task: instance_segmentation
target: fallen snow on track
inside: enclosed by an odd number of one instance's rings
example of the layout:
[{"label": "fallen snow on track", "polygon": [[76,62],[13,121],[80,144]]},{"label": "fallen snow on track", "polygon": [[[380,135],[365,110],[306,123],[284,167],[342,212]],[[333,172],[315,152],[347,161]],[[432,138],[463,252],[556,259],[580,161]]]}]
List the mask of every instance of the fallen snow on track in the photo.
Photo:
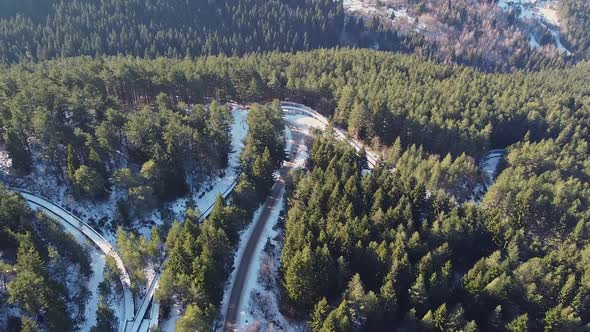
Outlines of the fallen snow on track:
[{"label": "fallen snow on track", "polygon": [[[122,298],[123,306],[117,306],[122,309],[116,309],[120,325],[124,325],[125,321],[133,317],[134,309],[133,297],[130,288],[130,280],[122,261],[106,239],[104,238],[92,228],[62,208],[43,198],[24,192],[20,192],[23,197],[33,206],[42,208],[42,210],[61,224],[65,230],[77,237],[81,244],[86,243],[86,238],[90,240],[105,254],[112,255],[116,262],[119,269],[124,272],[121,276],[121,281],[124,293]],[[89,288],[93,292],[95,289]]]},{"label": "fallen snow on track", "polygon": [[[277,279],[282,242],[279,231],[276,226],[284,206],[284,188],[274,205],[262,232],[260,240],[256,245],[254,257],[249,264],[241,299],[238,306],[236,324],[239,331],[252,329],[273,330],[286,330],[293,331],[302,330],[303,327],[286,320],[279,311]],[[325,130],[327,124],[307,114],[301,114],[294,110],[285,110],[285,134],[286,142],[285,151],[292,151],[289,159],[295,168],[303,167],[308,157],[307,144],[298,144],[295,148],[294,131],[300,132],[306,136],[310,135],[313,129]],[[230,295],[236,278],[236,274],[247,244],[252,235],[253,231],[265,205],[261,205],[252,218],[253,222],[241,233],[239,246],[234,257],[234,268],[226,284],[220,312],[226,313]],[[223,326],[219,323],[217,331],[223,331]]]},{"label": "fallen snow on track", "polygon": [[228,158],[228,166],[224,171],[224,176],[216,179],[212,179],[212,189],[204,193],[198,194],[194,197],[197,206],[201,212],[204,212],[213,205],[218,195],[224,194],[237,180],[240,173],[239,169],[240,161],[240,156],[244,147],[244,140],[248,131],[248,127],[246,121],[248,110],[239,108],[233,110],[233,123],[231,128],[232,138],[232,150]]},{"label": "fallen snow on track", "polygon": [[[88,238],[76,228],[67,223],[60,222],[60,224],[66,232],[74,236],[78,243],[88,250],[91,259],[92,275],[88,280],[87,287],[91,294],[86,305],[84,317],[85,321],[79,327],[82,332],[90,331],[92,327],[96,325],[97,319],[97,313],[99,298],[98,284],[104,280],[104,271],[106,256],[97,248],[89,244]],[[125,317],[125,312],[123,306],[123,298],[112,302],[110,307],[114,311],[117,318],[121,318]],[[44,211],[51,218],[59,222],[61,218],[54,213],[42,208],[37,204],[29,202],[29,205],[34,209]],[[124,319],[120,324],[121,331],[124,323]]]}]

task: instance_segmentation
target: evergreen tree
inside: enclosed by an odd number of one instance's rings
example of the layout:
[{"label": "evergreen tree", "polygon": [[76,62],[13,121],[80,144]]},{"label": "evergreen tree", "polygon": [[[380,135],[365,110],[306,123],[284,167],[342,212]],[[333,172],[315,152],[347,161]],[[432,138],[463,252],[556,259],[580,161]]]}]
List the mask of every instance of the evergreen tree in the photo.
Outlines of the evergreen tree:
[{"label": "evergreen tree", "polygon": [[524,332],[528,331],[528,313],[524,313],[516,318],[508,324],[506,325],[506,329],[511,332]]},{"label": "evergreen tree", "polygon": [[31,154],[27,146],[19,137],[19,136],[15,130],[9,127],[6,132],[6,148],[10,157],[12,161],[12,168],[25,175],[31,172],[32,160]]},{"label": "evergreen tree", "polygon": [[312,332],[317,332],[321,331],[324,321],[329,313],[328,308],[329,310],[328,302],[324,296],[315,306],[310,320],[310,325]]},{"label": "evergreen tree", "polygon": [[79,168],[80,164],[79,160],[75,152],[74,148],[72,144],[68,144],[67,148],[66,159],[66,173],[69,179],[72,180],[74,179],[74,175],[77,169]]},{"label": "evergreen tree", "polygon": [[311,250],[307,247],[300,251],[296,252],[285,272],[285,287],[290,300],[298,306],[307,309],[311,309],[318,297],[318,292],[315,278],[316,272]]}]

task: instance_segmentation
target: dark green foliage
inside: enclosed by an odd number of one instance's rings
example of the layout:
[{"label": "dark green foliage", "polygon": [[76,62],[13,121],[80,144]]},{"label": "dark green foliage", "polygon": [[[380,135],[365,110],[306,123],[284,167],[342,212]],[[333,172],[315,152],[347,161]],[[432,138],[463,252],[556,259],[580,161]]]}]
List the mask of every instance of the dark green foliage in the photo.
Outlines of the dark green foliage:
[{"label": "dark green foliage", "polygon": [[113,332],[117,330],[117,318],[113,310],[108,307],[104,302],[100,302],[98,306],[97,313],[97,321],[96,325],[91,328],[90,332]]},{"label": "dark green foliage", "polygon": [[[43,157],[64,169],[65,144],[71,143],[82,165],[98,175],[105,169],[112,173],[117,185],[127,189],[131,205],[155,206],[153,202],[179,194],[178,187],[168,188],[172,173],[183,179],[189,164],[213,170],[226,162],[226,156],[209,154],[208,146],[227,147],[227,112],[217,105],[186,107],[212,96],[221,100],[277,97],[309,103],[378,149],[384,148],[384,162],[369,174],[363,175],[364,159],[351,148],[322,136],[310,150],[309,171],[297,173],[288,185],[290,196],[282,263],[285,306],[309,315],[324,297],[326,301],[311,318],[315,330],[351,330],[359,327],[398,326],[413,330],[420,326],[451,330],[543,329],[571,329],[590,323],[588,224],[590,199],[588,154],[590,66],[583,62],[574,68],[508,75],[484,74],[468,68],[441,66],[417,58],[371,51],[342,49],[304,53],[255,55],[244,58],[211,57],[194,60],[145,60],[120,57],[94,60],[82,58],[0,68],[0,106],[20,142],[31,135],[43,147]],[[214,317],[231,261],[231,247],[244,220],[241,209],[250,212],[263,196],[272,184],[268,173],[279,165],[283,153],[281,109],[273,104],[253,107],[243,160],[244,177],[237,189],[234,205],[218,203],[211,219],[200,226],[193,211],[183,226],[173,226],[167,239],[170,262],[162,278],[160,294],[164,308],[176,297],[183,305],[198,305],[186,327]],[[480,205],[465,203],[478,180],[477,158],[491,147],[508,147],[504,169]],[[116,167],[116,148],[107,148],[112,143],[128,150],[140,173]],[[22,220],[7,212],[4,222],[29,230]],[[63,110],[78,110],[69,119]],[[79,98],[81,90],[95,98]],[[118,123],[111,132],[105,123]],[[145,262],[129,254],[129,261]],[[51,139],[47,127],[57,134]],[[83,100],[92,100],[92,109]]]},{"label": "dark green foliage", "polygon": [[27,317],[22,317],[21,322],[21,332],[35,332],[39,331],[37,323],[33,320]]},{"label": "dark green foliage", "polygon": [[[180,331],[204,330],[203,326],[210,326],[223,296],[224,283],[231,270],[232,249],[238,244],[239,232],[251,217],[254,209],[269,191],[273,183],[272,172],[283,158],[284,150],[282,112],[278,102],[263,106],[255,105],[248,115],[249,129],[241,159],[243,171],[230,205],[226,203],[222,196],[218,196],[211,212],[203,223],[198,224],[200,212],[189,209],[183,225],[175,222],[169,232],[166,241],[166,246],[170,259],[163,272],[158,291],[156,295],[162,304],[162,311],[166,315],[174,300],[188,307],[177,323],[176,329]],[[228,113],[214,102],[209,106],[211,113],[212,129],[225,138],[229,134]],[[121,183],[130,181],[124,181],[125,176],[121,173]],[[142,169],[142,173],[151,173]]]},{"label": "dark green foliage", "polygon": [[[308,174],[297,178],[289,206],[281,265],[284,287],[284,305],[310,315],[310,323],[313,331],[362,329],[374,330],[384,326],[403,326],[414,331],[417,323],[424,329],[442,331],[473,331],[479,327],[488,331],[575,330],[590,322],[590,316],[584,311],[590,304],[588,288],[579,282],[587,279],[589,254],[586,212],[567,198],[587,202],[585,186],[571,174],[587,178],[578,161],[587,160],[577,154],[587,148],[585,143],[574,143],[581,149],[576,152],[564,145],[551,153],[551,141],[516,144],[507,157],[508,167],[486,196],[482,206],[448,204],[448,194],[427,195],[416,183],[415,163],[398,162],[394,173],[379,167],[369,174],[361,175],[353,149],[342,143],[336,143],[328,136],[317,139],[311,150]],[[552,180],[564,191],[545,189],[545,195],[561,195],[549,204],[537,195],[529,195],[536,205],[521,212],[515,202],[525,189],[513,190],[511,186],[534,190],[540,186],[524,181],[553,172]],[[322,264],[317,264],[320,252],[328,253]],[[344,272],[350,282],[342,283],[339,270]],[[553,217],[551,213],[560,213],[562,219]],[[563,181],[559,173],[570,174]],[[527,175],[514,177],[516,171]],[[569,204],[569,208],[562,208],[560,204]],[[530,214],[540,214],[528,220]],[[540,217],[548,218],[539,224]]]},{"label": "dark green foliage", "polygon": [[[66,2],[57,0],[29,1],[10,1],[0,3],[0,62],[13,62],[30,59],[35,60],[81,55],[122,54],[151,57],[160,56],[187,57],[205,54],[241,54],[259,51],[293,51],[336,45],[343,22],[343,14],[341,4],[337,2],[318,0],[304,2],[284,0],[260,1],[232,0],[210,1],[153,1],[148,3],[139,0],[125,1],[114,1],[110,0]],[[254,82],[252,93],[256,93]]]},{"label": "dark green foliage", "polygon": [[72,144],[68,144],[67,148],[66,161],[66,173],[68,177],[73,181],[74,177],[76,171],[80,166],[80,162],[75,152],[74,148]]},{"label": "dark green foliage", "polygon": [[38,253],[33,244],[29,232],[21,237],[17,257],[17,262],[16,267],[18,272],[14,280],[11,281],[8,287],[9,291],[9,302],[17,305],[23,309],[29,316],[35,316],[40,313],[45,317],[47,326],[51,330],[68,330],[73,327],[73,323],[71,319],[67,314],[66,301],[59,287],[55,287],[56,285],[55,281],[50,280],[48,273]]},{"label": "dark green foliage", "polygon": [[[160,255],[159,248],[161,244],[158,233],[157,226],[153,226],[151,232],[152,236],[148,242],[144,237],[131,233],[125,232],[120,226],[117,230],[117,246],[120,253],[121,257],[130,276],[132,290],[138,290],[141,286],[145,286],[146,280],[145,271],[144,267],[149,263],[158,262]],[[118,271],[113,268],[108,267],[114,273]]]},{"label": "dark green foliage", "polygon": [[56,249],[61,254],[65,256],[70,261],[80,265],[80,272],[86,277],[90,277],[92,272],[90,256],[86,249],[69,233],[65,233],[61,226],[55,221],[43,214],[37,214],[37,219],[36,226],[39,231],[41,237]]},{"label": "dark green foliage", "polygon": [[[129,116],[114,115],[109,109],[129,110],[127,104],[115,105],[114,96],[123,103],[136,104],[154,100],[162,91],[176,100],[191,103],[202,101],[203,95],[223,99],[247,99],[249,91],[241,82],[244,78],[259,77],[269,95],[303,101],[330,115],[337,104],[334,120],[345,127],[354,119],[346,114],[358,104],[366,106],[362,136],[375,145],[390,146],[399,137],[401,147],[421,146],[425,152],[458,157],[464,152],[476,158],[491,147],[505,147],[524,138],[527,132],[532,141],[550,137],[556,138],[570,120],[584,121],[585,113],[576,111],[587,107],[581,99],[587,89],[588,65],[582,64],[569,70],[509,75],[483,74],[466,68],[441,66],[412,57],[362,50],[322,50],[297,55],[279,54],[253,56],[241,59],[220,57],[188,61],[158,59],[151,61],[123,58],[115,58],[107,60],[71,59],[30,66],[27,71],[17,67],[2,71],[7,78],[0,88],[11,103],[3,101],[25,137],[32,135],[29,110],[41,105],[58,114],[64,110],[47,104],[46,100],[61,100],[72,109],[84,109],[84,101],[74,97],[80,89],[88,92],[95,104],[96,112],[87,114],[86,126],[96,124],[97,142],[108,151],[106,142],[114,142],[113,151],[120,143],[122,125],[134,157],[140,164],[152,158],[152,146],[157,142],[169,157],[171,165],[207,161],[211,147],[217,150],[227,142],[227,136],[222,136],[225,126],[216,124],[226,116],[208,117],[203,108],[196,107],[187,115],[181,110],[155,112],[137,107],[137,112],[123,112]],[[259,124],[267,129],[279,124],[271,111],[254,106],[253,113],[264,113],[268,120]],[[65,81],[74,76],[77,86],[43,91],[39,86],[55,86],[57,82]],[[55,138],[67,137],[78,124],[56,125]],[[269,146],[271,157],[276,160],[281,150],[274,144]],[[224,157],[222,153],[208,165],[223,165]],[[43,98],[29,98],[40,90],[44,92]],[[255,140],[264,143],[268,129]],[[103,123],[119,124],[108,130]],[[24,106],[18,112],[9,105]],[[193,154],[183,153],[191,148]],[[204,128],[216,128],[204,132]]]},{"label": "dark green foliage", "polygon": [[14,129],[10,128],[6,132],[6,148],[10,157],[12,160],[12,167],[19,172],[25,175],[31,171],[32,159],[30,151],[25,141],[18,135]]},{"label": "dark green foliage", "polygon": [[[0,235],[4,236],[8,236],[12,233],[24,233],[31,230],[30,218],[32,217],[32,213],[27,203],[19,194],[9,191],[2,186],[0,186]],[[2,243],[6,243],[3,240]]]},{"label": "dark green foliage", "polygon": [[[223,285],[230,272],[232,255],[231,246],[225,231],[211,220],[206,221],[200,225],[195,225],[193,220],[187,219],[182,227],[175,223],[168,235],[166,243],[170,259],[164,270],[157,295],[165,309],[171,304],[170,300],[174,297],[183,304],[189,304],[197,306],[194,310],[199,312],[198,319],[210,322],[216,315],[215,309],[221,301]],[[192,320],[196,317],[188,317],[194,314],[187,309],[182,324],[197,324]],[[219,218],[215,223],[220,223]]]},{"label": "dark green foliage", "polygon": [[247,209],[252,203],[245,201],[244,195],[239,191],[246,190],[250,190],[247,184],[251,184],[256,192],[258,200],[262,200],[269,192],[274,182],[273,175],[273,171],[278,168],[279,164],[284,158],[285,154],[285,150],[283,114],[279,102],[275,100],[273,103],[262,105],[255,104],[249,112],[247,120],[248,124],[248,133],[246,137],[244,149],[241,155],[241,163],[243,170],[242,188],[238,191],[237,202],[241,201],[247,206],[240,206]]}]

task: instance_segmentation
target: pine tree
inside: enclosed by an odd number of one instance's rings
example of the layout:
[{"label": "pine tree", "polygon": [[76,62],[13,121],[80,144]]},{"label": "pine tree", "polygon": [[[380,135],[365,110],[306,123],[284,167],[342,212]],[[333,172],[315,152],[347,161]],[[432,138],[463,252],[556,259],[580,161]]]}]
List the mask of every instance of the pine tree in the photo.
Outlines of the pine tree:
[{"label": "pine tree", "polygon": [[353,327],[352,323],[352,319],[350,316],[350,311],[347,305],[345,300],[343,300],[338,307],[329,313],[322,327],[321,332],[333,332],[331,331],[340,332],[351,331]]},{"label": "pine tree", "polygon": [[506,326],[506,330],[510,331],[511,332],[524,332],[528,331],[528,313],[524,313],[516,318],[508,324]]},{"label": "pine tree", "polygon": [[79,193],[94,198],[101,196],[104,192],[104,180],[96,172],[85,165],[83,165],[78,168],[74,174],[73,178],[73,182]]},{"label": "pine tree", "polygon": [[316,303],[318,296],[318,288],[314,263],[311,250],[309,247],[305,247],[302,251],[297,251],[287,267],[285,274],[285,287],[290,300],[303,309],[309,309]]},{"label": "pine tree", "polygon": [[90,332],[108,332],[112,331],[113,332],[117,330],[118,321],[114,311],[105,303],[101,301],[98,305],[97,312],[97,321],[96,325],[91,328]]},{"label": "pine tree", "polygon": [[348,285],[348,287],[345,293],[345,298],[350,309],[351,314],[353,319],[353,325],[358,328],[364,325],[366,318],[365,311],[366,293],[359,274],[358,273],[353,276]]},{"label": "pine tree", "polygon": [[31,315],[35,315],[48,309],[52,302],[51,297],[51,292],[48,286],[45,270],[40,256],[33,245],[30,234],[25,235],[27,236],[22,237],[19,246],[17,256],[17,268],[18,272],[15,278],[8,284],[9,296],[8,301],[13,304],[17,304],[24,310]]},{"label": "pine tree", "polygon": [[39,331],[38,325],[37,324],[34,320],[25,316],[24,315],[21,319],[21,332],[35,332]]},{"label": "pine tree", "polygon": [[368,111],[365,104],[361,102],[356,104],[352,110],[348,123],[349,131],[356,137],[360,139],[365,139],[370,136],[368,123],[372,120]]},{"label": "pine tree", "polygon": [[160,255],[160,251],[161,241],[160,234],[157,226],[153,226],[151,230],[151,233],[150,240],[147,247],[147,252],[148,254],[151,258],[154,263],[156,263]]},{"label": "pine tree", "polygon": [[210,322],[206,319],[204,314],[202,310],[196,305],[189,305],[184,313],[176,323],[176,331],[182,332],[205,331],[210,330]]},{"label": "pine tree", "polygon": [[428,294],[423,274],[421,272],[416,279],[415,283],[413,285],[410,290],[410,302],[413,307],[416,308],[417,312],[423,312],[422,310],[428,302]]},{"label": "pine tree", "polygon": [[436,309],[433,315],[434,327],[441,331],[445,331],[447,330],[448,320],[448,312],[447,308],[446,303],[443,303],[440,307]]},{"label": "pine tree", "polygon": [[12,168],[24,175],[26,175],[30,173],[32,165],[32,159],[30,151],[25,143],[20,140],[19,136],[15,130],[9,127],[6,132],[6,148],[9,155],[12,161]]},{"label": "pine tree", "polygon": [[74,175],[77,169],[79,168],[80,164],[74,148],[72,144],[68,144],[67,148],[66,157],[66,173],[69,179],[72,180],[74,179]]},{"label": "pine tree", "polygon": [[327,316],[329,312],[328,311],[329,308],[328,303],[324,296],[315,306],[312,314],[310,318],[310,325],[312,332],[318,332],[320,331]]},{"label": "pine tree", "polygon": [[449,315],[447,328],[451,331],[460,331],[467,323],[464,316],[465,315],[465,311],[462,306],[461,303],[457,303]]},{"label": "pine tree", "polygon": [[259,198],[265,197],[268,193],[274,181],[272,172],[273,170],[273,166],[271,158],[269,149],[265,147],[264,153],[256,158],[253,165],[252,170],[252,175],[255,187]]},{"label": "pine tree", "polygon": [[421,320],[422,327],[423,325],[425,329],[429,330],[434,328],[434,317],[431,310],[428,310]]},{"label": "pine tree", "polygon": [[391,323],[397,315],[398,307],[397,295],[393,278],[393,276],[390,272],[386,277],[383,285],[380,290],[379,294],[381,306],[381,310],[383,311],[383,316]]}]

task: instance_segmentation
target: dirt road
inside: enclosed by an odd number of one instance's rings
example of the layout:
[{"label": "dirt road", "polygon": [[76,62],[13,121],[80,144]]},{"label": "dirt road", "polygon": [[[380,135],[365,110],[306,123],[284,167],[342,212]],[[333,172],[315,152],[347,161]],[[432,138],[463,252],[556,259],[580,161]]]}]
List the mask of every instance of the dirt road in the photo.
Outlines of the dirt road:
[{"label": "dirt road", "polygon": [[[226,313],[225,314],[224,331],[237,331],[236,323],[239,312],[241,301],[247,300],[246,298],[247,294],[242,294],[244,289],[245,283],[252,261],[255,257],[257,245],[261,239],[262,234],[266,224],[273,209],[282,207],[277,206],[279,199],[283,193],[285,188],[285,178],[294,165],[288,161],[282,164],[280,171],[280,176],[272,188],[270,196],[267,197],[263,205],[262,210],[257,220],[254,220],[255,224],[251,235],[248,239],[238,266],[234,283],[231,290]],[[293,161],[296,152],[300,145],[304,144],[305,136],[303,133],[295,128],[291,128],[293,135],[293,139],[295,142],[291,147],[291,151],[289,151],[289,159]]]}]

